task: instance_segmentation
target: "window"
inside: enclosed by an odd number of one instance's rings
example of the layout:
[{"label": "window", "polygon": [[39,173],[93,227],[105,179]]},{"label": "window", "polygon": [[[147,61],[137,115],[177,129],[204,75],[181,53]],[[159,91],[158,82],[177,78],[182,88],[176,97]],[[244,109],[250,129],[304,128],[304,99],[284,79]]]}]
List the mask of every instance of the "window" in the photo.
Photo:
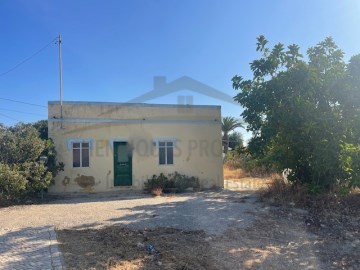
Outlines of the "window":
[{"label": "window", "polygon": [[75,142],[72,144],[73,158],[73,167],[89,167],[89,151],[90,147],[89,146],[89,142]]},{"label": "window", "polygon": [[173,153],[174,143],[169,141],[159,141],[159,164],[162,165],[169,165],[174,164],[173,161]]}]

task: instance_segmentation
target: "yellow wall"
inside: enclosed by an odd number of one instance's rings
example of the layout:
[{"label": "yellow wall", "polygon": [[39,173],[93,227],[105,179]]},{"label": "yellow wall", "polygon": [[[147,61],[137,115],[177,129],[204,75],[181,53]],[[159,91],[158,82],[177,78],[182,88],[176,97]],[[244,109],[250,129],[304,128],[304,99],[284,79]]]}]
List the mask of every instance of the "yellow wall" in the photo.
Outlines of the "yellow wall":
[{"label": "yellow wall", "polygon": [[[57,152],[58,162],[65,162],[65,170],[56,177],[54,185],[50,187],[50,192],[73,192],[77,191],[94,192],[122,189],[114,186],[113,151],[112,142],[127,140],[132,150],[132,157],[133,189],[142,189],[144,182],[154,174],[179,172],[186,175],[199,177],[202,187],[207,188],[214,186],[223,187],[222,147],[221,142],[221,117],[220,106],[199,106],[135,104],[87,103],[65,102],[63,106],[63,121],[60,117],[60,107],[58,102],[49,102],[49,135],[54,141]],[[90,155],[90,167],[84,168],[72,168],[72,150],[67,144],[69,139],[92,139],[92,144]],[[171,138],[176,139],[174,153],[174,165],[159,165],[158,151],[153,142],[159,138]]]}]

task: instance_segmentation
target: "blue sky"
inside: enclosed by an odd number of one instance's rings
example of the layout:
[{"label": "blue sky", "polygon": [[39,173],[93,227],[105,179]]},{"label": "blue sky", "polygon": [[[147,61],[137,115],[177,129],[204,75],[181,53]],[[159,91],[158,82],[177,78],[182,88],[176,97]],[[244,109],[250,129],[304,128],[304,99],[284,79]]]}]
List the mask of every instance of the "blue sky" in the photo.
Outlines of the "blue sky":
[{"label": "blue sky", "polygon": [[[277,42],[299,44],[303,52],[328,36],[332,36],[336,42],[345,52],[347,58],[360,52],[360,0],[329,0],[307,1],[303,0],[255,1],[209,0],[136,0],[108,1],[2,0],[0,4],[0,23],[1,31],[0,54],[0,74],[8,70],[44,46],[61,33],[63,40],[63,80],[64,100],[126,102],[152,89],[154,76],[166,76],[169,82],[183,76],[188,76],[193,78],[232,96],[236,94],[231,85],[231,79],[236,73],[245,77],[250,76],[249,63],[258,56],[255,50],[256,37],[261,34],[265,35],[272,45]],[[47,118],[47,100],[59,100],[58,61],[57,46],[53,44],[27,62],[8,74],[0,76],[0,122],[11,125],[19,121],[30,122]],[[210,104],[222,106],[222,114],[240,117],[241,107],[194,93],[189,89],[149,101],[149,103],[177,103],[178,95],[192,95],[194,104]],[[1,98],[17,100],[41,105],[46,107],[39,107],[6,101]]]}]

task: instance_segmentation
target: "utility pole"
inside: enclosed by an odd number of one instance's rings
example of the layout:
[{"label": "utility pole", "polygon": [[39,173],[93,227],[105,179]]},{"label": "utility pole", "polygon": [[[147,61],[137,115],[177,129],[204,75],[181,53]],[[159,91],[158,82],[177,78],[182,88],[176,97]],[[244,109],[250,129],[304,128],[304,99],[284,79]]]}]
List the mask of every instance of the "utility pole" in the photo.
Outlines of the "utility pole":
[{"label": "utility pole", "polygon": [[[60,118],[62,119],[63,117],[63,101],[62,84],[62,51],[61,42],[62,42],[61,38],[61,34],[60,33],[57,39],[57,42],[59,50],[59,74],[60,92]],[[62,126],[62,121],[61,122],[61,128]]]}]

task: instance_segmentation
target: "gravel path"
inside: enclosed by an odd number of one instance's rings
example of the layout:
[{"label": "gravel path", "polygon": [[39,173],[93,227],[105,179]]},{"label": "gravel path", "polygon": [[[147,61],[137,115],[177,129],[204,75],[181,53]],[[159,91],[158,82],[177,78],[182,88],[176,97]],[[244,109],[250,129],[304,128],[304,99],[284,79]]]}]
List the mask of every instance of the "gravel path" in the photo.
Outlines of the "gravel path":
[{"label": "gravel path", "polygon": [[247,227],[251,222],[253,217],[248,213],[249,209],[254,209],[256,198],[246,193],[240,193],[229,191],[190,193],[184,195],[153,197],[138,193],[124,194],[87,194],[64,195],[44,204],[15,206],[0,209],[0,269],[49,269],[53,270],[64,269],[61,253],[59,252],[54,228],[59,229],[72,229],[95,228],[107,225],[120,225],[139,229],[161,227],[169,227],[190,230],[203,230],[209,234],[221,234],[231,226]]},{"label": "gravel path", "polygon": [[[66,195],[40,205],[32,205],[16,206],[0,209],[0,245],[7,246],[6,251],[8,255],[0,257],[0,269],[32,269],[28,266],[37,268],[37,264],[30,264],[35,258],[41,258],[47,265],[41,269],[62,269],[58,261],[52,261],[51,246],[46,234],[46,228],[67,229],[97,228],[109,225],[119,225],[137,229],[164,227],[169,227],[184,230],[204,230],[208,236],[213,252],[213,259],[220,261],[222,266],[218,269],[250,269],[257,265],[261,265],[260,269],[323,269],[319,263],[311,242],[317,240],[307,233],[302,218],[295,215],[288,219],[283,217],[272,217],[271,208],[258,202],[253,189],[237,191],[224,190],[182,194],[173,196],[154,197],[132,192],[128,194],[122,193],[92,194],[88,195],[82,194]],[[5,261],[5,265],[10,267],[2,267],[1,260]],[[22,256],[22,260],[15,257]],[[9,265],[9,258],[12,260]],[[0,253],[5,252],[0,249]]]},{"label": "gravel path", "polygon": [[222,234],[228,227],[236,225],[241,227],[248,226],[252,220],[252,214],[247,213],[249,209],[253,210],[257,207],[256,198],[248,192],[219,191],[215,192],[187,193],[182,195],[154,197],[134,193],[130,195],[120,194],[104,194],[78,195],[68,196],[62,199],[55,200],[49,203],[40,205],[33,205],[17,206],[0,209],[0,228],[12,229],[13,228],[54,226],[59,229],[68,228],[77,228],[94,227],[106,225],[125,225],[135,228],[174,227],[173,228],[196,230],[204,230],[209,234]]}]

